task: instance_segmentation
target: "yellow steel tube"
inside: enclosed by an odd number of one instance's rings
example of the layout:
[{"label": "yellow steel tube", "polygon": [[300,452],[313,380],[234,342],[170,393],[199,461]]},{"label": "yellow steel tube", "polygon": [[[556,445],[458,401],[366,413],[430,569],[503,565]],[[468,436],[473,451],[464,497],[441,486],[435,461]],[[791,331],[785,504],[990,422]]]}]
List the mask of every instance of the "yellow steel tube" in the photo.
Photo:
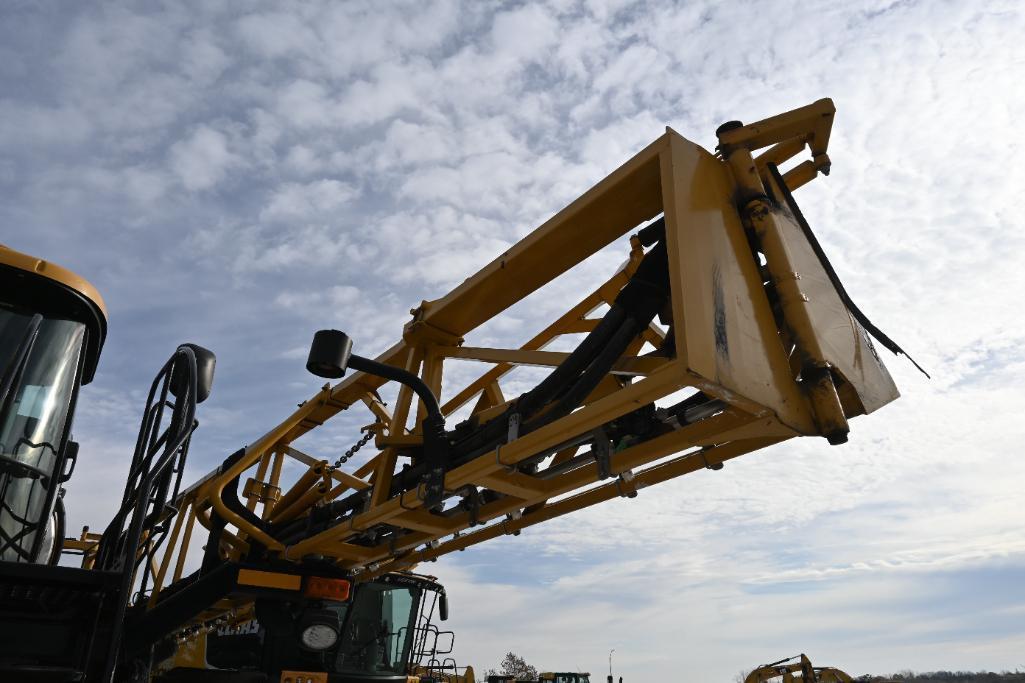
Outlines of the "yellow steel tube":
[{"label": "yellow steel tube", "polygon": [[[263,452],[275,444],[314,410],[316,401],[309,401],[294,412],[291,416],[272,430],[250,447],[242,458],[225,472],[210,482],[210,489],[207,497],[210,503],[222,518],[228,521],[250,537],[255,539],[272,551],[284,550],[284,545],[254,525],[239,517],[225,505],[221,497],[224,487],[256,462]],[[330,395],[329,389],[324,389],[317,396],[322,400],[327,400]]]},{"label": "yellow steel tube", "polygon": [[727,460],[767,446],[783,439],[776,438],[740,441],[681,456],[638,473],[632,482],[626,483],[616,480],[548,505],[531,514],[490,525],[484,528],[440,544],[434,548],[413,552],[399,560],[393,561],[379,567],[369,574],[369,579],[390,571],[395,571],[422,562],[430,561],[450,552],[463,549],[498,536],[513,533],[528,527],[629,493]]},{"label": "yellow steel tube", "polygon": [[[542,450],[556,446],[572,434],[584,433],[628,411],[657,399],[678,388],[679,378],[679,363],[671,362],[651,375],[564,418],[530,433],[497,450],[494,456],[484,455],[447,473],[445,479],[445,490],[455,490],[481,477],[501,470]],[[287,553],[290,558],[312,553],[321,544],[339,540],[358,531],[387,521],[409,509],[421,507],[422,501],[415,491],[409,491],[383,502],[356,516],[349,525],[329,529],[289,547]]]},{"label": "yellow steel tube", "polygon": [[309,491],[319,486],[324,474],[326,463],[322,461],[306,471],[280,500],[269,517],[270,522],[280,521],[284,512],[290,508],[299,500],[303,499]]},{"label": "yellow steel tube", "polygon": [[[392,478],[397,459],[397,452],[394,447],[385,448],[378,457],[373,476],[373,489],[371,493],[371,507],[381,504],[389,496]],[[411,406],[413,394],[412,389],[404,383],[399,389],[389,429],[389,436],[404,435]],[[422,363],[423,353],[421,349],[409,349],[403,366],[406,371],[416,374]]]},{"label": "yellow steel tube", "polygon": [[328,486],[322,483],[321,484],[308,490],[295,500],[286,506],[280,506],[276,507],[275,512],[270,520],[275,523],[280,523],[289,521],[306,511],[327,494],[329,490]]},{"label": "yellow steel tube", "polygon": [[765,196],[765,189],[759,176],[750,152],[745,149],[738,149],[729,156],[729,162],[737,183],[742,189],[743,212],[758,237],[766,259],[766,267],[774,283],[784,318],[801,357],[801,376],[812,406],[816,429],[833,444],[845,442],[849,428],[823,352],[819,345],[816,332],[805,304],[808,298],[801,288],[801,274],[794,265],[771,206]]},{"label": "yellow steel tube", "polygon": [[[724,432],[751,421],[751,416],[739,411],[727,411],[676,431],[665,434],[617,453],[610,463],[610,471],[614,476],[688,448],[716,434]],[[500,499],[481,508],[478,514],[478,522],[485,522],[540,502],[544,499],[559,496],[598,480],[597,466],[591,463],[546,482],[546,490],[527,499],[512,498]],[[380,549],[371,557],[371,562],[383,559],[393,552],[400,552],[414,547],[433,538],[435,534],[410,534],[392,548]],[[463,517],[451,531],[468,528],[469,522],[467,517]],[[402,526],[401,515],[391,518],[388,522]]]},{"label": "yellow steel tube", "polygon": [[192,533],[197,516],[194,507],[194,503],[190,503],[188,510],[188,518],[181,544],[178,551],[178,556],[173,577],[173,582],[180,580],[183,574],[184,566],[187,556]]},{"label": "yellow steel tube", "polygon": [[[596,323],[590,322],[586,324],[586,329],[580,329],[583,318],[595,310],[604,300],[603,292],[612,288],[617,291],[623,287],[638,265],[643,254],[639,249],[632,253],[626,266],[555,321],[537,334],[521,347],[521,350],[540,350],[548,343],[562,334],[591,330]],[[442,406],[442,412],[447,415],[463,406],[475,395],[515,367],[512,363],[502,363],[486,372]]]},{"label": "yellow steel tube", "polygon": [[[257,482],[262,482],[268,468],[269,460],[272,455],[271,451],[265,451],[259,462],[256,474],[254,478]],[[250,512],[254,510],[259,500],[259,495],[254,492],[254,493],[249,496],[246,505],[247,508]]]},{"label": "yellow steel tube", "polygon": [[[268,483],[271,487],[277,488],[279,485],[282,467],[285,457],[284,447],[278,447],[272,450],[272,462],[270,470],[270,477]],[[264,501],[261,513],[261,518],[267,521],[277,503],[274,499],[269,499]]]},{"label": "yellow steel tube", "polygon": [[163,581],[177,543],[178,538],[185,520],[185,510],[191,506],[191,503],[187,502],[179,508],[178,515],[166,544],[166,548],[159,566],[158,570],[154,572],[152,591],[149,603],[150,608],[155,604],[163,584]]}]

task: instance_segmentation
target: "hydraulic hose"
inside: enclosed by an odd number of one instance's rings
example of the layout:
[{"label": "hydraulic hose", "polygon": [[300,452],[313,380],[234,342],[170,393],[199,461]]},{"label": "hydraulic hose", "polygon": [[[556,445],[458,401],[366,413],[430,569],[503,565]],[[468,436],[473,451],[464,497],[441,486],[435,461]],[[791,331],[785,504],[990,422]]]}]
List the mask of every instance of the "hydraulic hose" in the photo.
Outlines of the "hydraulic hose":
[{"label": "hydraulic hose", "polygon": [[[447,467],[458,466],[494,448],[507,438],[509,419],[515,412],[521,419],[520,434],[535,430],[570,413],[580,405],[608,373],[633,341],[665,306],[669,296],[668,260],[664,236],[664,221],[660,219],[642,229],[646,243],[655,245],[645,255],[634,274],[618,295],[607,313],[562,363],[534,388],[520,395],[503,414],[493,418],[481,427],[473,428],[466,423],[445,434],[450,441]],[[281,526],[280,533],[286,536],[325,528],[361,508],[366,496],[365,492],[357,492],[323,507],[300,525],[296,519]],[[396,473],[392,480],[390,496],[397,495],[419,482],[426,471],[424,463],[417,463]],[[388,365],[368,371],[394,379],[383,373],[395,369]],[[473,429],[467,436],[460,435],[461,427]],[[353,355],[349,366],[362,370],[356,363]],[[435,407],[424,399],[430,413]],[[422,399],[423,394],[413,386]]]},{"label": "hydraulic hose", "polygon": [[[598,381],[608,371],[623,351],[608,360],[610,339],[625,333],[622,328],[627,327],[633,330],[622,349],[626,348],[630,339],[644,329],[664,306],[669,292],[667,257],[664,236],[664,223],[660,220],[646,227],[649,238],[656,236],[661,237],[644,257],[633,276],[617,296],[610,309],[595,328],[566,359],[536,387],[520,396],[502,416],[493,419],[482,429],[454,445],[452,455],[456,457],[468,454],[475,455],[494,447],[506,434],[508,415],[514,412],[519,414],[522,423],[526,423],[554,398],[558,397],[565,413],[571,412],[591,391],[577,397],[577,404],[567,407],[564,395],[570,385],[585,369],[595,367],[591,371]],[[600,356],[606,358],[604,371],[593,362]],[[591,382],[597,383],[592,376]]]},{"label": "hydraulic hose", "polygon": [[506,411],[467,436],[455,440],[452,451],[453,457],[464,458],[490,449],[507,436],[508,420],[513,413],[519,414],[522,421],[528,420],[562,391],[589,366],[621,326],[626,318],[626,311],[620,307],[613,306],[595,327],[563,362],[558,366],[539,384],[516,399]]},{"label": "hydraulic hose", "polygon": [[525,434],[536,430],[568,414],[578,407],[597,386],[615,363],[623,354],[638,332],[635,322],[632,318],[623,323],[591,365],[584,371],[573,385],[553,407],[527,423],[522,428],[521,433]]},{"label": "hydraulic hose", "polygon": [[590,365],[606,346],[609,340],[619,332],[626,317],[626,311],[622,308],[614,305],[570,355],[533,389],[522,395],[516,402],[516,409],[524,419],[531,417],[571,381]]},{"label": "hydraulic hose", "polygon": [[596,387],[626,350],[634,339],[647,327],[658,311],[664,307],[669,295],[666,247],[663,239],[645,257],[634,276],[616,298],[613,308],[627,311],[626,318],[593,361],[574,384],[551,409],[526,424],[523,433],[528,433],[568,414],[577,408]]},{"label": "hydraulic hose", "polygon": [[348,366],[352,369],[392,380],[410,387],[424,403],[428,414],[433,417],[443,419],[438,400],[426,383],[416,375],[401,368],[381,363],[375,360],[352,354],[348,361]]}]

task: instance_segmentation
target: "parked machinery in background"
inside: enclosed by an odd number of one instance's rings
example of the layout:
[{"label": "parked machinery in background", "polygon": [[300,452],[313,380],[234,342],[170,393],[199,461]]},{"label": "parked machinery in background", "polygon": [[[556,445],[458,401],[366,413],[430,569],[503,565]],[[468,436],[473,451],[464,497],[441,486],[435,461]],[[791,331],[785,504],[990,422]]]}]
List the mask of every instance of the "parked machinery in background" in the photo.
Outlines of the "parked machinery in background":
[{"label": "parked machinery in background", "polygon": [[807,656],[803,653],[797,656],[787,658],[770,664],[759,666],[746,677],[744,683],[853,683],[852,677],[838,669],[830,667],[814,667]]}]

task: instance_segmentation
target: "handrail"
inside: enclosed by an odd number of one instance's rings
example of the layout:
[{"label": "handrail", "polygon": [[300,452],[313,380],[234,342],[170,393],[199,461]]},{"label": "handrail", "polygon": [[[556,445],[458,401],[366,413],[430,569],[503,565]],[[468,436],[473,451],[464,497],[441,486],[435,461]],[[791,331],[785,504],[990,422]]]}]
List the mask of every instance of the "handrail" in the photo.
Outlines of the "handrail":
[{"label": "handrail", "polygon": [[[155,550],[148,537],[146,550],[140,553],[144,532],[152,532],[144,528],[149,509],[158,510],[166,503],[167,489],[165,478],[171,476],[174,464],[178,463],[179,480],[191,435],[196,427],[197,381],[197,364],[195,352],[187,345],[181,345],[159,371],[151,384],[146,403],[122,503],[100,539],[95,565],[97,569],[120,572],[121,580],[106,663],[105,681],[109,681],[118,662],[126,614],[139,564],[143,564],[142,590],[151,569],[151,562],[144,562]],[[179,382],[179,394],[173,403],[168,400],[172,382]],[[161,431],[165,408],[171,408],[169,425]],[[159,494],[154,497],[154,490],[159,481]]]}]

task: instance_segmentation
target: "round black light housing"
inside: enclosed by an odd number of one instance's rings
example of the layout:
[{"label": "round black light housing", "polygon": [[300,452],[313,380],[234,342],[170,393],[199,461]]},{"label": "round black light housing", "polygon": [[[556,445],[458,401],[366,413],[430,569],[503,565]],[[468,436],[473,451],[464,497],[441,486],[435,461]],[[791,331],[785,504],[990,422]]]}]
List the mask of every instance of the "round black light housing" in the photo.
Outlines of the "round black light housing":
[{"label": "round black light housing", "polygon": [[343,377],[347,368],[351,354],[352,346],[351,339],[343,332],[336,330],[321,330],[316,332],[312,343],[306,367],[308,371],[317,376],[330,379],[337,379]]},{"label": "round black light housing", "polygon": [[718,137],[727,132],[741,128],[744,124],[738,120],[733,120],[722,123],[715,131],[716,136]]},{"label": "round black light housing", "polygon": [[305,611],[299,621],[298,627],[300,644],[304,649],[312,651],[323,651],[333,647],[338,643],[340,628],[340,620],[338,614],[332,610],[322,609],[310,609]]}]

